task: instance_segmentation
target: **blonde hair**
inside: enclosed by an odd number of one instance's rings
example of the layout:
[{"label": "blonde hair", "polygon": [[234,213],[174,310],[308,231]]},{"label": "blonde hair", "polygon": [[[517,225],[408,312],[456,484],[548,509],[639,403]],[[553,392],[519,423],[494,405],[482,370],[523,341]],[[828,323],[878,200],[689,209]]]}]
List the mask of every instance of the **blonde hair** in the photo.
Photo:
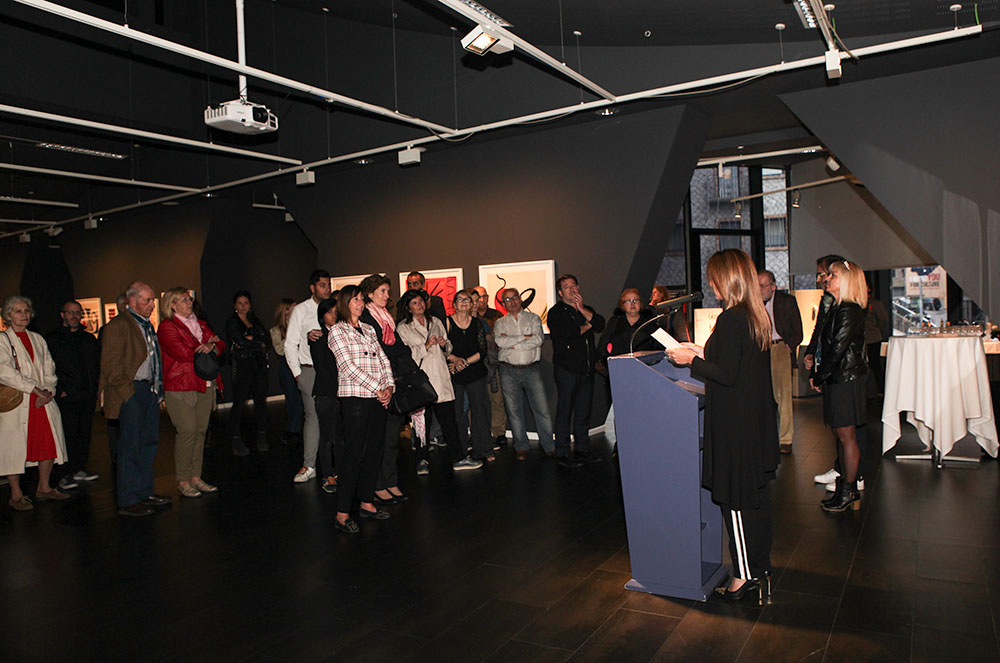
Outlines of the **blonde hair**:
[{"label": "blonde hair", "polygon": [[296,304],[295,299],[283,298],[275,308],[275,315],[274,319],[275,325],[280,331],[282,339],[285,339],[287,334],[287,321],[285,318],[285,313],[293,308]]},{"label": "blonde hair", "polygon": [[174,301],[184,296],[189,296],[190,294],[188,289],[180,286],[176,286],[165,291],[161,297],[160,302],[160,316],[164,319],[170,319],[175,315],[172,307]]},{"label": "blonde hair", "polygon": [[771,323],[760,294],[757,278],[757,270],[749,256],[740,249],[726,249],[716,253],[709,259],[706,269],[706,275],[709,281],[715,285],[724,301],[726,309],[737,307],[744,309],[748,319],[751,337],[761,350],[767,350],[771,344]]},{"label": "blonde hair", "polygon": [[867,308],[868,298],[868,290],[865,275],[858,264],[845,260],[831,263],[828,267],[829,271],[837,274],[840,282],[840,289],[838,299],[838,304],[845,301],[856,303],[863,309]]}]

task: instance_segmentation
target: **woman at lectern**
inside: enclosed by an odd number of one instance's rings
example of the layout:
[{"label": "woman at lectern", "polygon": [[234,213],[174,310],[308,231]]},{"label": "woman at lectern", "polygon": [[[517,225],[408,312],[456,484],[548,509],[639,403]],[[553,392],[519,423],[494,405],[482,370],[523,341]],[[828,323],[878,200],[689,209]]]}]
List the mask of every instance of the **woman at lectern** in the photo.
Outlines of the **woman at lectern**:
[{"label": "woman at lectern", "polygon": [[867,285],[862,270],[857,264],[847,261],[833,262],[828,266],[827,290],[835,299],[825,318],[819,339],[820,349],[819,360],[810,378],[811,387],[823,393],[824,421],[832,428],[837,440],[839,464],[844,474],[836,478],[836,489],[832,497],[821,502],[822,508],[827,511],[841,512],[850,507],[857,509],[860,505],[860,494],[857,483],[860,454],[857,437],[857,427],[866,424],[866,399],[865,378],[868,372],[865,341],[865,308],[867,304]]},{"label": "woman at lectern", "polygon": [[760,296],[754,264],[745,252],[735,249],[726,249],[713,255],[707,265],[707,278],[718,299],[724,302],[724,309],[705,348],[689,343],[666,352],[675,364],[691,366],[691,373],[705,383],[706,397],[702,484],[711,492],[713,501],[720,505],[729,535],[733,574],[728,587],[716,590],[726,598],[736,600],[755,592],[762,604],[770,597],[770,555],[772,530],[769,488],[779,462],[776,408],[772,393],[770,370],[771,331],[769,318]]}]

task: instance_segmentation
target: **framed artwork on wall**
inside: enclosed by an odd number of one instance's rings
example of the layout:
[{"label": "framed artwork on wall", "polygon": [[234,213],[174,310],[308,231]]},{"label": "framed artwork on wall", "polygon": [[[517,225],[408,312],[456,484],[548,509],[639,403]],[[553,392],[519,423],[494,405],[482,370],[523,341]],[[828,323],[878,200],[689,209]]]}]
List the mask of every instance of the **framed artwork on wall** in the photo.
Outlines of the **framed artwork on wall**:
[{"label": "framed artwork on wall", "polygon": [[549,332],[547,325],[547,314],[557,301],[555,286],[555,260],[539,260],[533,261],[485,265],[479,265],[479,284],[486,288],[491,306],[506,315],[506,309],[500,299],[500,293],[507,288],[516,288],[521,295],[523,308],[540,316],[545,333]]},{"label": "framed artwork on wall", "polygon": [[363,279],[367,278],[371,274],[363,274],[359,275],[335,277],[331,277],[331,291],[335,291],[341,289],[345,286],[350,285],[359,285]]},{"label": "framed artwork on wall", "polygon": [[96,337],[102,324],[102,300],[99,298],[79,298],[78,300],[83,310],[83,316],[81,322],[85,329]]},{"label": "framed artwork on wall", "polygon": [[407,290],[406,279],[410,271],[418,271],[426,277],[425,289],[430,295],[442,297],[447,315],[452,315],[455,311],[453,303],[454,295],[465,287],[462,268],[451,268],[447,269],[423,270],[412,270],[399,273],[400,294]]},{"label": "framed artwork on wall", "polygon": [[117,307],[117,303],[109,303],[104,305],[104,317],[105,323],[109,322],[113,318],[117,316],[119,312]]}]

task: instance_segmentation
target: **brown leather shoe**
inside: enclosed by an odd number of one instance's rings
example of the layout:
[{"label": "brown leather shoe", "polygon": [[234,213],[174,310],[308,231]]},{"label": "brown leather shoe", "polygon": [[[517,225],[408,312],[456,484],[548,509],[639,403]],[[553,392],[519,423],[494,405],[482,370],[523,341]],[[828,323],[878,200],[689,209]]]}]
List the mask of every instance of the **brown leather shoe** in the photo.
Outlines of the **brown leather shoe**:
[{"label": "brown leather shoe", "polygon": [[528,456],[527,450],[519,450],[516,454],[516,460],[519,461],[525,461],[527,458],[527,454]]},{"label": "brown leather shoe", "polygon": [[788,443],[783,443],[779,445],[779,450],[781,454],[792,454],[792,444]]},{"label": "brown leather shoe", "polygon": [[36,491],[35,496],[35,500],[39,502],[54,500],[58,501],[70,499],[71,495],[67,493],[62,492],[57,489],[52,489],[47,492]]},{"label": "brown leather shoe", "polygon": [[12,498],[8,501],[10,508],[16,511],[29,511],[34,509],[33,505],[30,499],[26,496],[23,496],[16,500]]}]

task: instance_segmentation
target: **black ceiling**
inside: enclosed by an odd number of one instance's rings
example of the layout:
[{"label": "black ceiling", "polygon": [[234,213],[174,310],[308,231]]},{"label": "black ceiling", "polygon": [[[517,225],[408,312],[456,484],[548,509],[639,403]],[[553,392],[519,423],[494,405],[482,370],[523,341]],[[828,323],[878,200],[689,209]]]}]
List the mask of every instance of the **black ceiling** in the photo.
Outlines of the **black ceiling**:
[{"label": "black ceiling", "polygon": [[[454,42],[469,23],[434,0],[246,0],[249,65],[449,126],[470,126],[597,99],[594,95],[522,54],[482,57],[457,52]],[[249,138],[206,129],[200,117],[204,106],[235,97],[235,74],[9,2],[0,7],[0,42],[6,50],[0,103],[309,160],[428,136],[428,131],[372,116],[251,79],[251,96],[280,114],[279,133]],[[788,25],[782,36],[786,61],[823,53],[820,33],[803,29],[791,4],[784,0],[491,0],[481,3],[514,24],[512,32],[577,68],[617,95],[779,62],[776,22]],[[0,162],[200,187],[274,171],[280,164],[214,154],[0,113]],[[765,78],[721,93],[637,102],[622,108],[623,114],[675,103],[694,103],[712,118],[711,150],[753,141],[780,143],[809,135],[778,99],[780,93],[832,84],[818,67]],[[170,192],[0,169],[0,195],[70,201],[81,206],[74,210],[0,201],[0,237],[24,228],[1,219],[61,220],[162,197]],[[132,28],[235,60],[234,3],[224,0],[176,3],[131,1],[127,19]],[[952,28],[955,18],[946,1],[840,1],[833,13],[838,32],[848,47]],[[993,56],[997,50],[997,32],[990,35],[845,63],[844,83]],[[62,4],[118,24],[125,22],[126,0],[60,0]],[[986,0],[958,12],[959,25],[1000,20],[1000,0]],[[36,147],[42,140],[123,154],[123,160],[68,154]]]}]

